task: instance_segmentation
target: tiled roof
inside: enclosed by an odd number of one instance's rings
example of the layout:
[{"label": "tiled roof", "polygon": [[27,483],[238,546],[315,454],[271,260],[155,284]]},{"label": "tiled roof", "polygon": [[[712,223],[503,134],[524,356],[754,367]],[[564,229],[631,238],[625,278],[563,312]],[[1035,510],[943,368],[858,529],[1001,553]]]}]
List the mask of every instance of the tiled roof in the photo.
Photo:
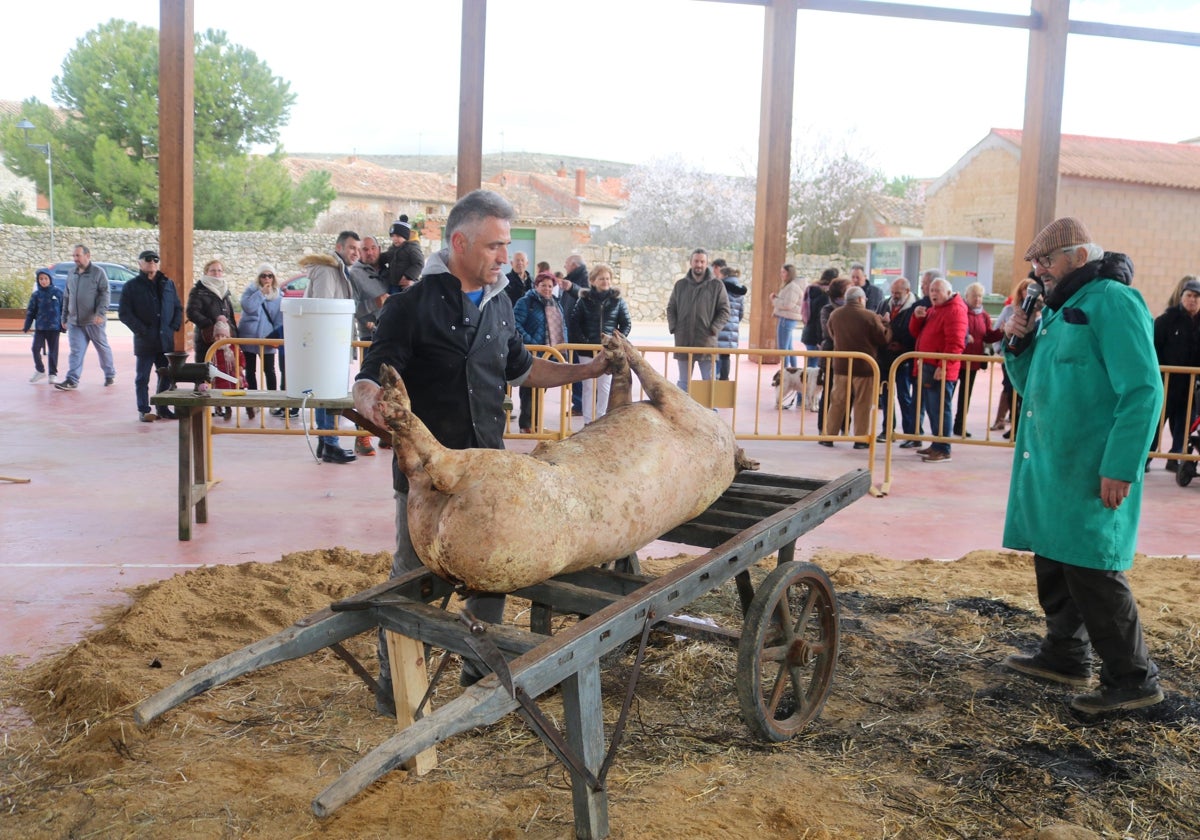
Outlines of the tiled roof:
[{"label": "tiled roof", "polygon": [[878,195],[871,198],[871,203],[877,213],[885,223],[907,227],[919,228],[923,226],[925,206],[924,201],[920,201],[887,195]]},{"label": "tiled roof", "polygon": [[331,184],[339,196],[378,196],[416,201],[453,204],[457,198],[453,182],[443,176],[431,173],[391,169],[353,158],[333,161],[290,157],[284,160],[293,178],[298,179],[308,172],[325,170],[330,173]]},{"label": "tiled roof", "polygon": [[[1188,189],[1200,189],[1200,145],[1153,142],[1063,134],[1060,140],[1059,175],[1074,177]],[[1014,129],[992,129],[993,134],[1020,148],[1022,131]]]},{"label": "tiled roof", "polygon": [[617,208],[622,207],[627,199],[623,181],[617,178],[585,178],[583,202],[576,197],[576,181],[573,175],[562,177],[546,173],[504,171],[489,179],[488,186],[497,190],[512,202],[520,214],[529,216],[556,217],[568,216],[575,218],[588,215],[581,205]]}]

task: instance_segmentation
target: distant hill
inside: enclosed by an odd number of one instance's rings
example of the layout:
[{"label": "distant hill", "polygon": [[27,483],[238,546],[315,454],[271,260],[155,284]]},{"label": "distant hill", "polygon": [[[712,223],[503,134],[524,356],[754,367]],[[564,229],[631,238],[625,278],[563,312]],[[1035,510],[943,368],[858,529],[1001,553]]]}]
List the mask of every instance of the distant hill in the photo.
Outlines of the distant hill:
[{"label": "distant hill", "polygon": [[[631,164],[544,153],[515,152],[485,154],[482,158],[482,172],[484,181],[496,175],[502,170],[554,174],[562,167],[572,178],[577,167],[585,169],[589,177],[601,177],[624,178],[635,166]],[[447,174],[453,171],[457,164],[457,157],[453,155],[378,155],[358,154],[356,158],[392,169]],[[350,156],[343,153],[302,153],[288,152],[290,157],[327,160],[343,159]]]}]

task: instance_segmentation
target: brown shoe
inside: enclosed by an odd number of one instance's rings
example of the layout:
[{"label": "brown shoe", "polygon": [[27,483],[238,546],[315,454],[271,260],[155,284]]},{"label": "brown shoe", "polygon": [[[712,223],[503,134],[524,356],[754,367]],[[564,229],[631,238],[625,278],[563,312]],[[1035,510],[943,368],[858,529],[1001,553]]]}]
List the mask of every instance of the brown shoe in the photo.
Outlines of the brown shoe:
[{"label": "brown shoe", "polygon": [[929,463],[935,463],[948,462],[952,460],[950,452],[933,451],[921,457],[923,461]]},{"label": "brown shoe", "polygon": [[367,437],[358,436],[355,440],[355,450],[356,454],[364,456],[373,456],[377,453]]},{"label": "brown shoe", "polygon": [[920,448],[916,450],[915,454],[923,457],[933,452],[934,450],[932,446],[925,446],[927,447]]}]

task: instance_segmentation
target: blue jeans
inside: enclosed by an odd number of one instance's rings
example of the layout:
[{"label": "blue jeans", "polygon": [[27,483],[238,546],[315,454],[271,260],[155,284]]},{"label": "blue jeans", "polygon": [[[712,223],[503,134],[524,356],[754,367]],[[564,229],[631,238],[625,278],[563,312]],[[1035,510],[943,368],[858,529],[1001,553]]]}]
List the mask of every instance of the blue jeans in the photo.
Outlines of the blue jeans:
[{"label": "blue jeans", "polygon": [[[777,347],[781,350],[791,350],[793,347],[793,334],[796,324],[795,320],[777,317]],[[784,364],[788,367],[797,367],[796,356],[786,356]]]},{"label": "blue jeans", "polygon": [[[807,367],[816,369],[820,369],[822,358],[810,356],[807,360]],[[819,345],[806,343],[804,346],[810,352],[819,350],[820,349]]]},{"label": "blue jeans", "polygon": [[[316,428],[322,430],[332,430],[337,427],[336,418],[338,416],[320,407],[315,410],[315,418]],[[320,440],[324,442],[327,447],[340,448],[340,442],[338,436],[321,436]]]},{"label": "blue jeans", "polygon": [[702,356],[697,355],[690,357],[677,358],[679,377],[677,384],[682,390],[687,391],[693,362],[698,366],[701,380],[712,380],[713,357],[706,355]]},{"label": "blue jeans", "polygon": [[89,342],[94,344],[103,371],[106,377],[112,377],[116,374],[112,352],[106,338],[106,324],[89,323],[81,326],[73,324],[68,324],[69,358],[67,380],[76,384],[81,379],[85,350]]},{"label": "blue jeans", "polygon": [[147,413],[151,411],[149,400],[148,388],[151,370],[157,368],[159,372],[156,385],[156,394],[169,389],[171,385],[171,378],[165,374],[169,363],[165,354],[154,355],[135,355],[135,394],[138,412]]},{"label": "blue jeans", "polygon": [[897,368],[895,383],[896,399],[898,403],[902,432],[906,434],[914,434],[917,427],[915,409],[915,387],[911,364],[906,363]]},{"label": "blue jeans", "polygon": [[[952,408],[954,404],[953,396],[957,382],[945,382],[945,401],[942,405],[942,382],[927,375],[922,381],[922,404],[923,414],[930,421],[932,435],[947,436],[952,435]],[[949,454],[951,450],[950,443],[935,442],[931,444],[932,450]]]}]

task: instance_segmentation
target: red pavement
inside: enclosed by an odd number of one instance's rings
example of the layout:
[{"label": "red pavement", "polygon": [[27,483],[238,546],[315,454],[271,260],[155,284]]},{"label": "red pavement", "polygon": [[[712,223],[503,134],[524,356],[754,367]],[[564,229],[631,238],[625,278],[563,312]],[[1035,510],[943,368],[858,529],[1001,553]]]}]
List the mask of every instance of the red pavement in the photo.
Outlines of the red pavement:
[{"label": "red pavement", "polygon": [[[116,320],[108,327],[118,369],[117,383],[106,388],[93,350],[87,353],[80,389],[67,393],[27,381],[33,371],[29,335],[0,334],[0,476],[32,479],[24,484],[0,482],[0,654],[35,658],[64,648],[97,627],[107,608],[128,603],[126,589],[202,565],[273,561],[292,551],[337,546],[371,552],[390,549],[393,530],[389,459],[384,453],[345,466],[315,463],[301,437],[226,435],[214,439],[214,474],[221,482],[209,492],[209,523],[195,526],[191,542],[177,541],[177,430],[174,422],[138,423],[133,391],[132,340]],[[822,549],[874,553],[902,560],[925,557],[953,559],[975,549],[999,549],[1008,484],[1010,449],[955,445],[951,464],[924,464],[908,450],[895,450],[890,496],[864,498],[798,540],[798,559]],[[1198,554],[1191,519],[1200,498],[1200,482],[1183,489],[1158,464],[1147,477],[1139,550],[1150,555]],[[868,464],[868,452],[795,441],[747,441],[744,448],[770,472],[828,479]],[[967,428],[983,436],[986,405],[980,396]],[[739,395],[739,413],[752,414],[754,395]],[[655,543],[646,550],[652,554],[678,552],[678,547]],[[882,450],[877,461],[876,484],[883,480]],[[67,350],[64,336],[60,372],[65,373]],[[640,329],[639,342],[659,343]]]}]

